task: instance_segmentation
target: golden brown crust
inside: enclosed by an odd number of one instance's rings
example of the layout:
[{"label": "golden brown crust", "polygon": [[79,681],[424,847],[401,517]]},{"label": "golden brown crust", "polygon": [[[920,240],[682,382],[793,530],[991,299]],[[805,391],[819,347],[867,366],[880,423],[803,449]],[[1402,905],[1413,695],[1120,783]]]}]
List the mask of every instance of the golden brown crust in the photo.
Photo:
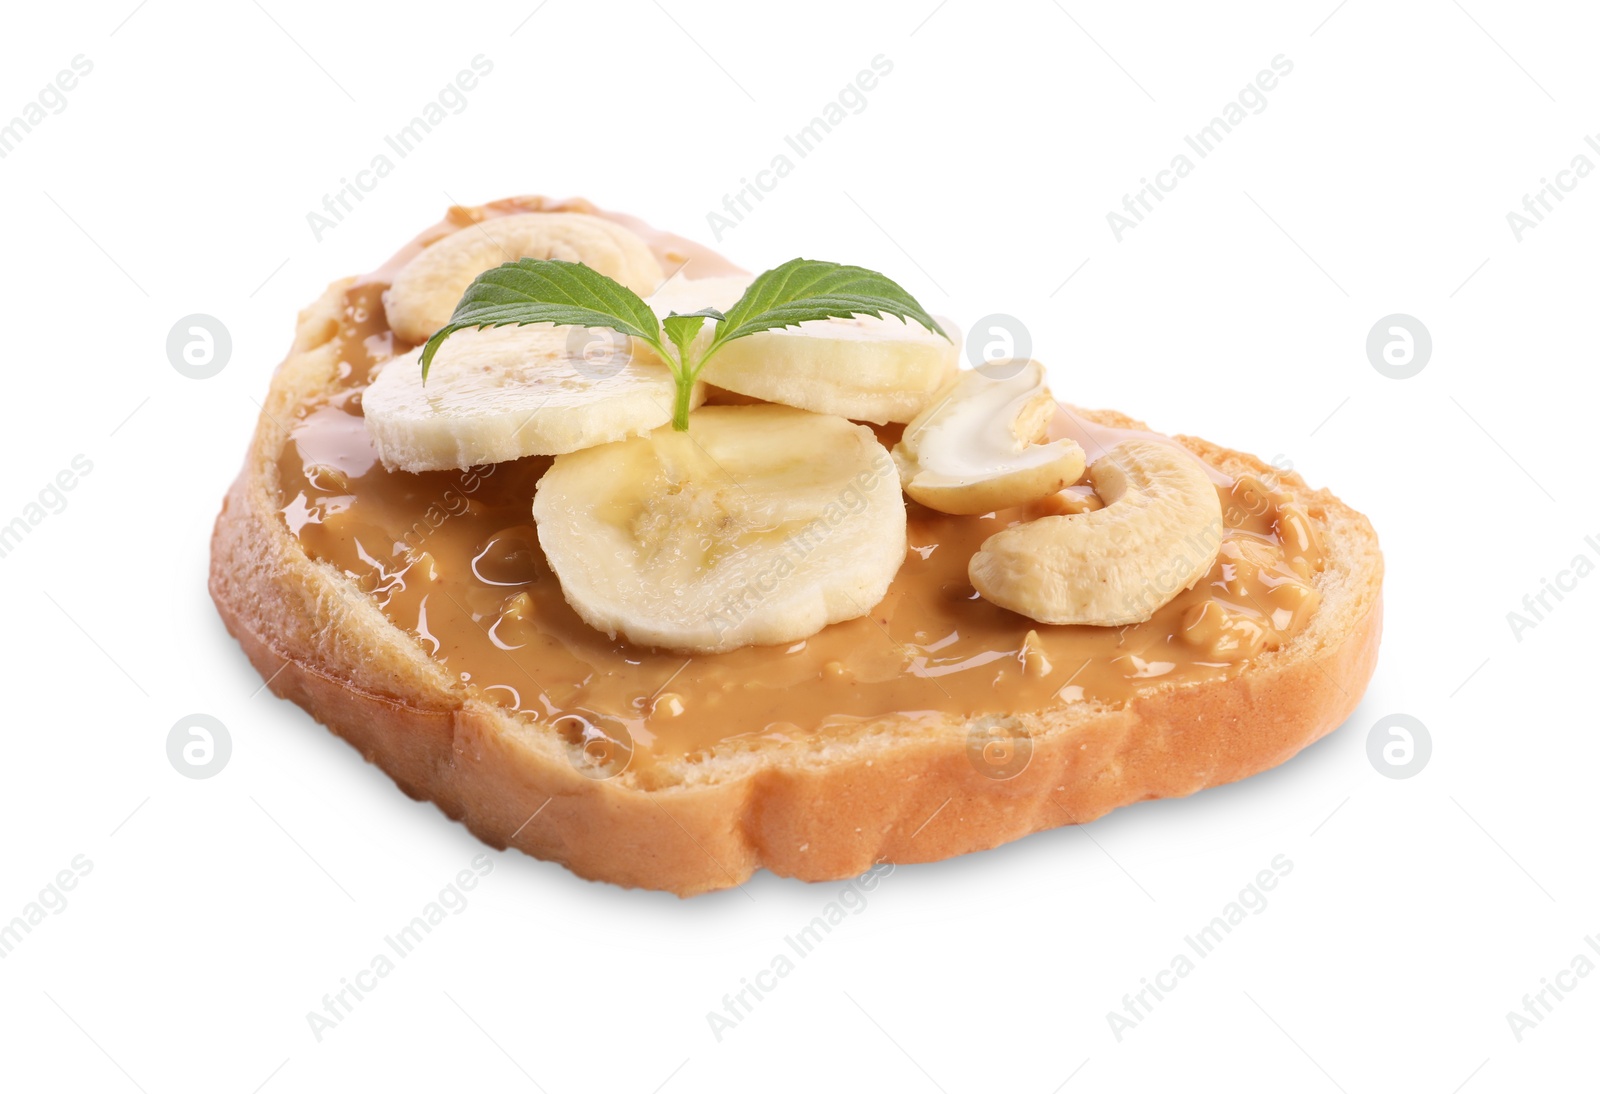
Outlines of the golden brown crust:
[{"label": "golden brown crust", "polygon": [[[355,746],[412,797],[431,800],[486,842],[562,863],[585,877],[689,895],[740,883],[759,867],[809,881],[859,875],[876,861],[925,862],[984,849],[1051,827],[1088,821],[1129,802],[1188,794],[1274,767],[1342,723],[1359,701],[1375,665],[1381,627],[1381,554],[1367,520],[1325,491],[1309,491],[1296,474],[1272,471],[1305,501],[1322,535],[1328,563],[1319,580],[1323,603],[1305,631],[1225,681],[1153,688],[1119,709],[1085,705],[912,727],[891,716],[845,740],[816,740],[687,762],[648,785],[628,774],[601,781],[581,774],[559,735],[464,694],[450,676],[339,572],[306,557],[279,515],[276,462],[297,408],[329,387],[337,365],[332,339],[350,281],[337,282],[300,317],[294,347],[275,377],[244,467],[224,502],[212,539],[210,589],[222,618],[276,695],[290,699]],[[1014,736],[1032,755],[1022,774],[1004,781],[982,775],[967,753],[973,731]],[[1226,472],[1268,473],[1261,460],[1182,436],[1183,444]],[[1082,412],[1106,426],[1144,428],[1118,413]]]}]

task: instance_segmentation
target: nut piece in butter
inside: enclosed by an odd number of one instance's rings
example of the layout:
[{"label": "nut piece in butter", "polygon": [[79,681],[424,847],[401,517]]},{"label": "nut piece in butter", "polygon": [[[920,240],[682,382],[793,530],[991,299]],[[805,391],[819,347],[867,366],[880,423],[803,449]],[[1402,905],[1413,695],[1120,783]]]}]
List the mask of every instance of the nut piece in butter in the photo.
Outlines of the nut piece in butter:
[{"label": "nut piece in butter", "polygon": [[1027,633],[1018,654],[1026,674],[1032,677],[1041,678],[1049,675],[1053,667],[1045,652],[1042,640],[1036,630],[1030,629]]},{"label": "nut piece in butter", "polygon": [[1278,508],[1275,527],[1285,553],[1290,560],[1305,559],[1314,570],[1321,569],[1321,549],[1310,516],[1302,506],[1286,504]]},{"label": "nut piece in butter", "polygon": [[1320,601],[1320,595],[1310,584],[1300,580],[1284,580],[1272,586],[1267,595],[1272,610],[1271,615],[1273,629],[1285,637],[1295,634],[1306,624]]},{"label": "nut piece in butter", "polygon": [[1182,638],[1199,651],[1202,657],[1221,662],[1234,662],[1254,656],[1264,648],[1268,636],[1266,627],[1213,600],[1208,600],[1189,609],[1183,618]]}]

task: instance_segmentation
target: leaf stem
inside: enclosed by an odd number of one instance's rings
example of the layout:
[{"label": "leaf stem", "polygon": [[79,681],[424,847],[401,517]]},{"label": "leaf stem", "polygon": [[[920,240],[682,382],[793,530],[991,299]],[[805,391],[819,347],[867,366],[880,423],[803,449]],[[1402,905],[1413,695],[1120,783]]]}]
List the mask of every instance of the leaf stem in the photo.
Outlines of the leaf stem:
[{"label": "leaf stem", "polygon": [[684,432],[688,431],[691,397],[703,360],[691,360],[687,343],[677,347],[677,358],[666,357],[675,380],[675,394],[673,418],[674,431]]},{"label": "leaf stem", "polygon": [[688,431],[691,396],[694,386],[693,377],[680,372],[677,376],[673,417],[673,429],[682,432]]}]

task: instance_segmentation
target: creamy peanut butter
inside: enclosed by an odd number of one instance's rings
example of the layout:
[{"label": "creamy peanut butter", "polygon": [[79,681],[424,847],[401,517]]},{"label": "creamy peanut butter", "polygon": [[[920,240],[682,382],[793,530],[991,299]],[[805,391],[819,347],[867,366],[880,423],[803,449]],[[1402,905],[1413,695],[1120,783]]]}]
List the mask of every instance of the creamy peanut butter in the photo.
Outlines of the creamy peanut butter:
[{"label": "creamy peanut butter", "polygon": [[[387,329],[381,297],[388,275],[382,270],[351,287],[337,338],[342,362],[338,387],[326,401],[303,409],[279,461],[283,517],[308,554],[346,571],[394,622],[455,673],[465,691],[557,728],[579,746],[598,742],[636,768],[731,742],[749,745],[839,731],[877,717],[999,714],[1086,702],[1119,704],[1150,684],[1220,679],[1298,632],[1316,608],[1321,553],[1309,516],[1290,494],[1251,476],[1236,480],[1210,467],[1226,518],[1219,554],[1209,574],[1139,624],[1118,628],[1043,625],[979,599],[967,578],[967,562],[985,538],[1015,522],[1096,505],[1088,488],[1078,487],[1037,506],[976,517],[948,516],[908,501],[909,551],[884,601],[863,618],[832,625],[803,642],[694,657],[631,645],[588,627],[569,607],[538,546],[531,511],[535,486],[550,460],[531,458],[471,470],[416,474],[386,471],[376,458],[361,416],[361,395],[378,365],[404,350]],[[711,252],[621,218],[651,242],[668,273],[689,261],[693,276],[721,275],[733,268]],[[585,203],[509,203],[458,211],[398,256],[390,271],[430,240],[487,216],[545,208],[598,212]],[[1122,432],[1101,430],[1063,410],[1052,432],[1079,437],[1091,462]],[[898,440],[898,426],[878,430],[886,445]],[[1206,550],[1207,544],[1173,544],[1174,553]]]}]

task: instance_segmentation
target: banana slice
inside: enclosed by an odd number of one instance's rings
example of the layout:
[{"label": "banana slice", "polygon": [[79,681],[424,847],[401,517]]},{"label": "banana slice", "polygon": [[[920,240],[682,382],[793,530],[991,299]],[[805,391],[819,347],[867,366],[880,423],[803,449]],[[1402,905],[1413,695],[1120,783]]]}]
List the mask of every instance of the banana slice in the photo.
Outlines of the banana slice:
[{"label": "banana slice", "polygon": [[[728,343],[707,364],[700,377],[706,382],[743,395],[823,413],[874,423],[909,422],[956,376],[959,340],[954,324],[941,319],[940,324],[952,337],[949,341],[913,322],[870,316],[809,321],[794,327],[763,332]],[[670,282],[648,300],[660,316],[714,307],[724,311],[737,301],[752,279],[734,276]],[[701,347],[709,338],[712,325],[701,332]]]},{"label": "banana slice", "polygon": [[778,406],[706,407],[695,414],[687,434],[664,427],[642,437],[558,457],[540,481],[533,508],[540,543],[569,603],[590,626],[638,644],[701,653],[798,641],[834,622],[863,616],[882,599],[907,552],[906,511],[894,465],[870,429],[841,419]]},{"label": "banana slice", "polygon": [[[424,387],[417,349],[387,363],[361,398],[366,426],[384,466],[412,472],[477,466],[535,455],[555,455],[620,440],[670,422],[675,386],[669,370],[651,350],[614,331],[576,327],[534,325],[461,330],[442,343]],[[697,407],[704,399],[704,385],[696,385],[690,404]]]},{"label": "banana slice", "polygon": [[1085,468],[1084,451],[1070,437],[1042,444],[1057,406],[1046,385],[1043,366],[1035,360],[992,361],[974,370],[965,371],[907,426],[901,441],[892,451],[907,495],[924,505],[946,513],[965,515],[986,513],[1043,499],[1077,482]]},{"label": "banana slice", "polygon": [[987,600],[1043,623],[1115,626],[1140,622],[1204,576],[1214,564],[1224,531],[1218,491],[1196,459],[1183,450],[1160,442],[1137,440],[1119,443],[1089,467],[1089,479],[1105,507],[1077,515],[1045,517],[1006,529],[987,539],[969,563],[969,580]]},{"label": "banana slice", "polygon": [[553,258],[583,263],[643,295],[655,291],[664,276],[654,253],[640,236],[619,224],[597,216],[577,213],[539,212],[492,218],[453,233],[426,248],[399,271],[383,296],[389,325],[403,341],[419,345],[447,323],[464,291],[479,273],[524,258]]}]

